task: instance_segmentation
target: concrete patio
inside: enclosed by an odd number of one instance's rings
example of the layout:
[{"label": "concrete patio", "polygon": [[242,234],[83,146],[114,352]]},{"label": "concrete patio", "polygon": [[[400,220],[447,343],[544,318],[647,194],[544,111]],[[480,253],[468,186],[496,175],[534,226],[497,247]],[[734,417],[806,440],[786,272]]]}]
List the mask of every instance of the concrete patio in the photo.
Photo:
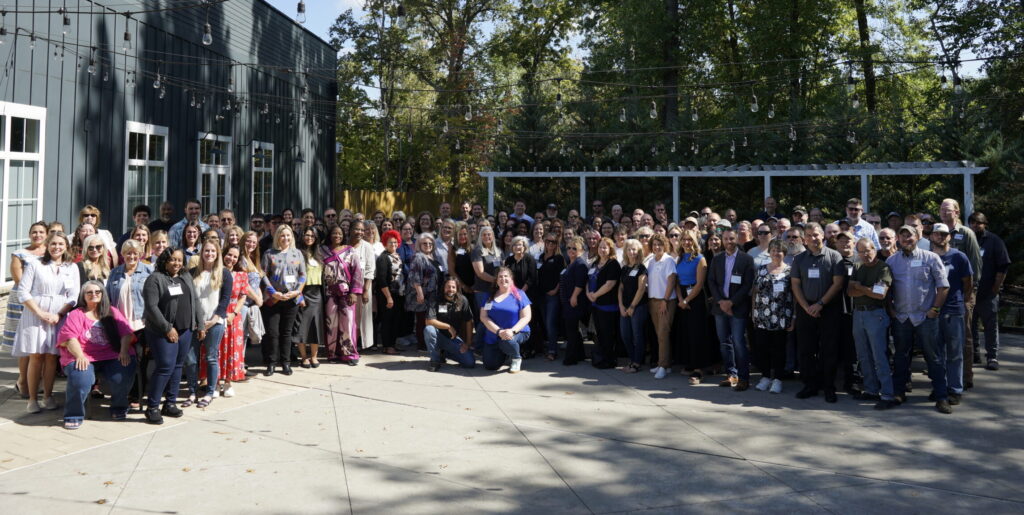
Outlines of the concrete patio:
[{"label": "concrete patio", "polygon": [[928,379],[917,372],[910,404],[882,413],[841,393],[838,404],[828,405],[820,398],[796,400],[797,383],[788,381],[783,395],[718,388],[715,381],[693,388],[678,373],[658,382],[647,372],[631,375],[581,364],[570,368],[537,359],[525,361],[524,372],[516,375],[445,367],[438,374],[425,371],[425,357],[368,355],[360,366],[328,365],[237,385],[238,397],[216,400],[208,409],[188,408],[184,416],[157,427],[144,424],[139,413],[120,423],[110,421],[101,405],[79,431],[66,431],[59,426],[60,410],[30,416],[13,390],[15,364],[8,355],[0,359],[0,500],[4,513],[49,513],[70,510],[80,513],[410,513],[496,512],[603,513],[642,511],[649,513],[711,512],[792,513],[1019,513],[1024,511],[1021,377],[1024,337],[1006,336],[1000,372],[978,371],[975,385],[952,415],[938,414],[927,400]]}]

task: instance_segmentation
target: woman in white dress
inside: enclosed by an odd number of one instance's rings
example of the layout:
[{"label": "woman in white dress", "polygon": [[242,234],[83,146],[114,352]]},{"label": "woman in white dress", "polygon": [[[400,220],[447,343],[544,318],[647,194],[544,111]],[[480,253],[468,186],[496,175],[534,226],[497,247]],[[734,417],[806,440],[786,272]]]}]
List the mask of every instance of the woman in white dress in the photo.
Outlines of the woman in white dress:
[{"label": "woman in white dress", "polygon": [[[45,242],[47,235],[47,224],[41,221],[30,225],[29,236],[30,244],[27,248],[15,251],[11,254],[10,267],[10,274],[14,282],[14,291],[16,291],[24,271],[29,265],[29,261],[35,261],[46,252]],[[8,295],[8,300],[5,323],[0,341],[0,351],[11,352],[15,338],[24,307],[15,294]],[[19,374],[15,387],[22,399],[28,399],[27,377],[28,357],[18,358]]]},{"label": "woman in white dress", "polygon": [[[25,307],[11,354],[16,357],[29,356],[29,363],[27,372],[29,401],[26,410],[31,413],[38,413],[41,407],[52,411],[58,407],[52,396],[58,353],[56,338],[60,323],[65,315],[75,306],[79,295],[80,283],[78,268],[70,260],[68,254],[70,243],[64,233],[54,233],[46,239],[46,253],[37,261],[32,262],[25,270],[17,290],[18,297]],[[41,378],[45,397],[41,405],[37,398]]]}]

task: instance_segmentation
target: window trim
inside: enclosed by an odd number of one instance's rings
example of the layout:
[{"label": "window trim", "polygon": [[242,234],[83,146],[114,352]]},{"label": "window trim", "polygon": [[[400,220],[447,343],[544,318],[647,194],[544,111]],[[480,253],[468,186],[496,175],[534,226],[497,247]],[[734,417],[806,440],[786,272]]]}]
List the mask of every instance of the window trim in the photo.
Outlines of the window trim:
[{"label": "window trim", "polygon": [[9,264],[4,251],[9,240],[5,221],[9,206],[9,200],[7,194],[11,176],[9,170],[11,160],[34,161],[38,162],[38,170],[36,195],[37,201],[35,220],[41,220],[43,216],[43,209],[45,185],[45,155],[47,108],[43,107],[0,101],[0,116],[4,117],[3,122],[5,126],[3,132],[5,138],[9,138],[11,134],[11,118],[16,117],[37,120],[39,124],[39,140],[38,151],[31,153],[9,151],[9,144],[5,144],[0,152],[0,159],[3,163],[2,183],[0,181],[0,272],[0,284],[7,285],[13,285],[13,281],[4,280],[9,269]]},{"label": "window trim", "polygon": [[[253,151],[249,156],[249,162],[251,169],[251,180],[252,178],[251,189],[252,193],[250,197],[250,211],[255,213],[255,200],[257,193],[255,189],[256,183],[256,171],[269,171],[272,182],[275,174],[278,156],[275,147],[273,143],[254,140],[251,143]],[[257,148],[264,150],[270,150],[272,154],[273,165],[269,168],[265,167],[256,168],[254,161],[255,153]],[[272,209],[274,188],[272,183],[270,193],[269,208]]]},{"label": "window trim", "polygon": [[[162,126],[132,121],[126,121],[124,154],[125,162],[123,178],[125,186],[123,208],[124,217],[123,230],[127,231],[133,219],[130,210],[134,207],[129,205],[127,186],[128,182],[128,171],[130,166],[143,166],[148,167],[152,163],[157,163],[157,161],[130,159],[129,154],[131,133],[140,133],[146,135],[146,156],[150,155],[148,149],[149,142],[148,135],[159,135],[164,137],[164,158],[163,162],[164,169],[162,186],[164,199],[168,198],[167,184],[169,148],[169,127]],[[159,205],[150,207],[156,215],[153,220],[159,218]]]},{"label": "window trim", "polygon": [[[225,135],[218,135],[211,132],[199,132],[196,141],[196,190],[195,198],[199,200],[202,206],[202,177],[204,173],[209,173],[215,177],[220,174],[219,170],[224,169],[226,191],[224,192],[225,208],[233,209],[232,200],[232,187],[231,183],[233,158],[232,145],[233,137]],[[207,165],[201,164],[201,146],[203,141],[226,142],[225,163],[220,165]],[[211,195],[211,209],[216,207],[213,199],[218,195]],[[216,184],[216,180],[211,180],[211,193]],[[218,208],[210,212],[218,212]]]}]

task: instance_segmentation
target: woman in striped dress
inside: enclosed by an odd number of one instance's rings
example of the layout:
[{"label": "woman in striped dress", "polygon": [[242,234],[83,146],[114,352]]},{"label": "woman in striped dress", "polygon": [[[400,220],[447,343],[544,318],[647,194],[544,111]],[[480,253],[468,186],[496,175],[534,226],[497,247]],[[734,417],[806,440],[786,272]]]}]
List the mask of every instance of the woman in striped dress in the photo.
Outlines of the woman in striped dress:
[{"label": "woman in striped dress", "polygon": [[[42,221],[32,224],[29,231],[29,246],[24,249],[11,253],[10,274],[14,282],[12,292],[16,290],[21,279],[24,270],[32,262],[39,259],[45,252],[45,242],[47,235],[47,225]],[[0,351],[9,353],[12,349],[18,327],[24,308],[17,295],[8,295],[8,302],[5,322],[2,335],[0,335]],[[29,358],[25,356],[18,359],[19,374],[15,387],[23,399],[27,399],[29,395],[27,389],[27,370]]]}]

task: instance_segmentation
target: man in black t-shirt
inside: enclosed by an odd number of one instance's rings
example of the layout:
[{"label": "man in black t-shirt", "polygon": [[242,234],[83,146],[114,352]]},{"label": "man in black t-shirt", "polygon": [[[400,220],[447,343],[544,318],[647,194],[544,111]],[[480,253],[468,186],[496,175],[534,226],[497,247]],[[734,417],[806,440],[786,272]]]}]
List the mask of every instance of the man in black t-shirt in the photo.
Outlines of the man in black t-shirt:
[{"label": "man in black t-shirt", "polygon": [[467,299],[459,293],[456,279],[449,277],[444,284],[444,296],[429,305],[426,314],[426,325],[424,331],[424,339],[430,356],[429,371],[437,371],[444,362],[442,350],[447,357],[455,360],[464,368],[474,368],[476,359],[470,349],[473,321],[473,316]]}]

